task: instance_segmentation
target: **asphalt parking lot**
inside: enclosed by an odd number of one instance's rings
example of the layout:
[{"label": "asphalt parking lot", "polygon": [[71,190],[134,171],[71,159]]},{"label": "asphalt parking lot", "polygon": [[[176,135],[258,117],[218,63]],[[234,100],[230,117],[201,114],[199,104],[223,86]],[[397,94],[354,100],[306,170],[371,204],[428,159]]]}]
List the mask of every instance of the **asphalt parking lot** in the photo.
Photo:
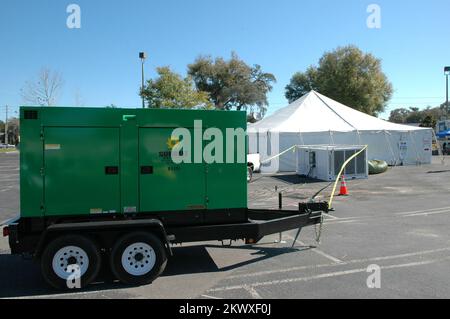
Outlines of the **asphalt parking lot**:
[{"label": "asphalt parking lot", "polygon": [[[316,230],[312,227],[303,229],[295,247],[291,248],[296,231],[285,232],[281,243],[276,242],[278,235],[264,238],[260,244],[246,247],[242,242],[233,243],[231,247],[222,247],[220,242],[207,242],[190,245],[176,246],[165,273],[151,285],[139,287],[126,287],[111,280],[107,272],[103,276],[104,281],[92,285],[86,291],[63,293],[49,289],[41,278],[38,265],[29,260],[9,255],[6,238],[0,238],[0,297],[21,298],[276,298],[450,298],[450,195],[450,157],[445,165],[436,157],[432,165],[390,168],[387,173],[371,177],[367,180],[348,181],[350,196],[336,198],[334,204],[335,212],[325,218],[320,246],[315,243]],[[328,183],[305,181],[292,174],[272,176],[256,174],[253,181],[249,186],[249,207],[260,208],[278,208],[277,191],[284,193],[284,208],[295,209],[298,201],[307,199]],[[0,154],[0,221],[13,217],[19,211],[18,164],[18,154]],[[381,270],[381,287],[372,289],[367,287],[368,265],[378,265]],[[330,188],[319,195],[325,200],[329,196]]]}]

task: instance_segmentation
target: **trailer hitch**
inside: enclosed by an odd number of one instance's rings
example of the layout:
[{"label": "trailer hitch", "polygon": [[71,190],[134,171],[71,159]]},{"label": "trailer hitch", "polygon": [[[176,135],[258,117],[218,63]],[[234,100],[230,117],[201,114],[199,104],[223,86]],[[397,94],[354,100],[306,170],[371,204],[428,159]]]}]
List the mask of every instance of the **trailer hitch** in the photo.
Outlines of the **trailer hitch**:
[{"label": "trailer hitch", "polygon": [[322,212],[327,213],[330,211],[328,202],[324,201],[320,202],[315,202],[299,203],[299,212],[302,213],[309,213],[321,211]]},{"label": "trailer hitch", "polygon": [[[299,212],[302,213],[309,213],[310,215],[314,212],[320,212],[327,213],[332,210],[334,210],[329,208],[329,203],[325,201],[321,201],[323,202],[310,202],[304,203],[300,202],[299,205]],[[320,215],[320,224],[319,232],[318,236],[316,231],[316,241],[320,243],[320,237],[322,228],[323,220],[323,215]],[[292,244],[292,248],[294,247],[300,234],[302,227],[300,227],[297,232],[295,236]],[[317,226],[316,223],[315,226]]]}]

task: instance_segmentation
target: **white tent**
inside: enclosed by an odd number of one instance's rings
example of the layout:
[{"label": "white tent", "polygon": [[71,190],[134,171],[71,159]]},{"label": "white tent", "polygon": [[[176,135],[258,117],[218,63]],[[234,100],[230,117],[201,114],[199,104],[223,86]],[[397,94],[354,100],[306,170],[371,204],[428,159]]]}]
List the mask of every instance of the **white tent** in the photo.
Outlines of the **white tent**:
[{"label": "white tent", "polygon": [[[249,153],[260,153],[262,161],[280,153],[295,145],[368,145],[368,159],[375,159],[384,160],[391,165],[400,165],[423,164],[431,163],[432,147],[432,129],[397,124],[376,118],[353,109],[316,92],[312,91],[296,101],[271,115],[256,123],[249,125],[248,129],[249,145]],[[282,172],[295,171],[296,161],[294,152],[289,152],[271,161],[261,168],[267,172]]]}]

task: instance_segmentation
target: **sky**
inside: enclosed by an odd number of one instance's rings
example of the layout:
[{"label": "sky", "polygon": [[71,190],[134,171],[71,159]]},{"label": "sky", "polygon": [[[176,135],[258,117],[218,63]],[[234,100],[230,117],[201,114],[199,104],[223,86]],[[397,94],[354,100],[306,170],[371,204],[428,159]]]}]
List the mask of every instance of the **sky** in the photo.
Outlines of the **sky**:
[{"label": "sky", "polygon": [[[288,104],[283,92],[293,74],[317,63],[323,53],[344,45],[353,44],[381,59],[383,70],[395,88],[393,97],[381,118],[387,118],[393,108],[414,106],[419,107],[436,106],[445,101],[445,79],[443,67],[450,64],[450,0],[368,0],[188,0],[130,0],[126,1],[82,0],[0,0],[0,120],[6,115],[4,105],[10,105],[10,116],[24,103],[19,92],[26,82],[34,79],[43,66],[62,73],[64,84],[58,105],[103,106],[113,104],[122,107],[138,107],[142,104],[138,94],[141,78],[141,67],[138,53],[143,50],[149,55],[144,67],[146,78],[155,77],[155,67],[167,65],[184,76],[188,65],[201,55],[229,57],[233,51],[249,64],[260,64],[265,72],[273,73],[278,80],[269,96],[269,114]],[[67,6],[77,4],[81,10],[81,28],[68,29],[67,24]],[[367,21],[370,14],[366,10],[371,3],[380,7],[381,28],[368,28]]]}]

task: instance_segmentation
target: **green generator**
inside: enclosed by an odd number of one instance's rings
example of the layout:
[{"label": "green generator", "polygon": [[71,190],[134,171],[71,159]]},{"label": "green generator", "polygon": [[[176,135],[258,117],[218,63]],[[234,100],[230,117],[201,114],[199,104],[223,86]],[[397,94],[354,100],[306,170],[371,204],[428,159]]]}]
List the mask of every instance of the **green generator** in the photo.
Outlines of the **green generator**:
[{"label": "green generator", "polygon": [[[245,146],[246,112],[176,110],[164,109],[136,109],[53,107],[31,108],[21,108],[21,156],[20,167],[21,217],[41,217],[148,213],[156,214],[168,222],[179,224],[240,221],[246,218],[245,211],[247,204],[247,164],[245,160]],[[191,133],[190,149],[183,149],[185,161],[177,164],[172,161],[172,150],[177,140],[172,135],[176,128],[183,128]],[[222,154],[218,160],[211,163],[206,163],[203,154],[208,148],[209,143],[222,148],[211,151]],[[212,137],[208,137],[208,128],[218,128],[223,134],[223,141],[214,141]],[[244,154],[244,161],[236,157],[238,153]],[[235,157],[227,162],[228,152]],[[227,128],[237,134],[226,134]],[[239,138],[237,132],[243,132]]]},{"label": "green generator", "polygon": [[106,264],[116,278],[125,284],[140,285],[150,283],[162,273],[172,252],[172,244],[216,240],[244,241],[248,244],[256,243],[267,235],[321,223],[323,210],[328,212],[328,204],[324,202],[299,203],[298,210],[282,210],[281,192],[279,210],[247,209],[246,113],[230,111],[105,108],[46,107],[22,107],[20,112],[21,132],[20,159],[20,215],[4,224],[3,235],[8,237],[12,254],[30,255],[39,262],[44,279],[56,289],[82,288],[96,279],[102,266]]}]

